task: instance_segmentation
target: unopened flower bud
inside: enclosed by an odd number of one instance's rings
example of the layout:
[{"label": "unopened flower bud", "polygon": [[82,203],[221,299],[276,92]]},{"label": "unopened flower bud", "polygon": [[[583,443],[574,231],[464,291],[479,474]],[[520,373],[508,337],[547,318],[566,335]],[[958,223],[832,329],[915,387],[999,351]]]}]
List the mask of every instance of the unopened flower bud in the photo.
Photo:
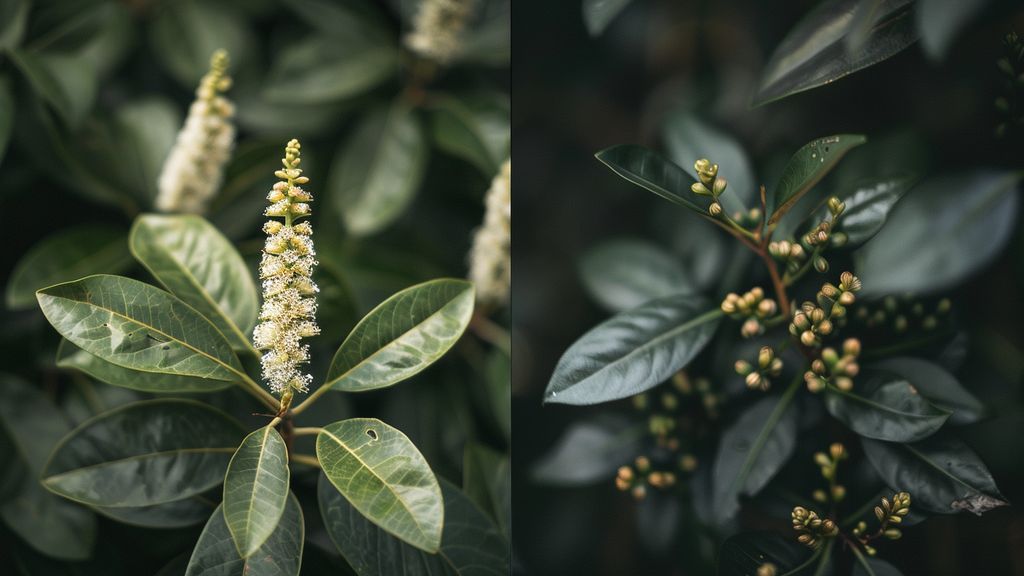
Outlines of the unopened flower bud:
[{"label": "unopened flower bud", "polygon": [[818,452],[814,454],[814,461],[818,466],[823,467],[829,467],[833,464],[828,455],[823,452]]},{"label": "unopened flower bud", "polygon": [[800,336],[801,343],[805,346],[812,346],[816,343],[817,339],[813,332],[809,330],[803,332]]},{"label": "unopened flower bud", "polygon": [[887,539],[894,540],[901,538],[902,534],[900,530],[896,528],[889,528],[884,531],[884,535]]},{"label": "unopened flower bud", "polygon": [[836,502],[840,502],[845,498],[846,492],[846,488],[841,485],[835,485],[832,489],[832,497]]},{"label": "unopened flower bud", "polygon": [[851,378],[843,376],[835,378],[835,383],[838,388],[843,391],[848,391],[852,390],[853,386],[853,382]]},{"label": "unopened flower bud", "polygon": [[755,389],[761,387],[763,383],[764,379],[758,372],[752,372],[746,376],[745,380],[747,387],[751,389]]},{"label": "unopened flower bud", "polygon": [[797,312],[794,316],[793,323],[799,330],[803,331],[808,329],[811,327],[811,323],[804,312],[800,311],[802,312]]},{"label": "unopened flower bud", "polygon": [[828,498],[824,490],[818,489],[812,493],[812,498],[816,501],[822,503],[827,502]]},{"label": "unopened flower bud", "polygon": [[761,332],[763,328],[756,318],[748,318],[743,324],[741,328],[741,335],[746,338],[749,338],[757,335]]},{"label": "unopened flower bud", "polygon": [[840,276],[840,288],[845,291],[857,292],[861,289],[862,285],[860,280],[850,272],[844,271]]},{"label": "unopened flower bud", "polygon": [[831,242],[833,246],[837,247],[841,247],[845,246],[848,242],[849,238],[847,234],[843,232],[834,232],[831,237]]},{"label": "unopened flower bud", "polygon": [[842,213],[845,208],[845,204],[838,199],[840,198],[832,196],[828,200],[828,207],[833,216],[837,216]]},{"label": "unopened flower bud", "polygon": [[692,472],[696,469],[698,465],[698,459],[691,454],[684,454],[680,459],[680,469],[686,472]]},{"label": "unopened flower bud", "polygon": [[833,330],[833,326],[830,320],[826,319],[820,322],[817,327],[818,332],[823,335],[827,335],[831,334]]},{"label": "unopened flower bud", "polygon": [[691,186],[691,191],[696,194],[703,196],[709,196],[713,194],[703,183],[699,182],[694,182]]},{"label": "unopened flower bud", "polygon": [[758,360],[758,364],[761,370],[768,368],[774,359],[774,352],[772,348],[768,346],[763,346],[759,351]]},{"label": "unopened flower bud", "polygon": [[709,214],[713,217],[718,217],[722,212],[722,208],[721,204],[716,201],[711,203],[708,209]]},{"label": "unopened flower bud", "polygon": [[816,271],[820,273],[825,273],[829,270],[829,265],[826,259],[820,255],[816,256],[813,262],[813,265]]},{"label": "unopened flower bud", "polygon": [[735,370],[738,374],[742,376],[746,376],[751,373],[753,369],[750,363],[744,360],[737,360],[735,363]]},{"label": "unopened flower bud", "polygon": [[855,302],[856,298],[853,292],[844,292],[839,296],[838,301],[839,303],[845,306],[849,306]]},{"label": "unopened flower bud", "polygon": [[713,192],[716,197],[726,190],[728,183],[725,178],[716,178],[713,185]]},{"label": "unopened flower bud", "polygon": [[703,158],[696,161],[694,165],[695,171],[697,172],[700,182],[707,186],[712,186],[717,176],[719,168],[717,164],[712,164],[707,158]]},{"label": "unopened flower bud", "polygon": [[777,310],[777,303],[772,299],[763,299],[758,305],[757,311],[759,315],[763,318],[769,317],[775,314]]},{"label": "unopened flower bud", "polygon": [[643,474],[647,473],[650,469],[651,464],[649,459],[645,456],[638,456],[635,460],[635,467],[637,471]]}]

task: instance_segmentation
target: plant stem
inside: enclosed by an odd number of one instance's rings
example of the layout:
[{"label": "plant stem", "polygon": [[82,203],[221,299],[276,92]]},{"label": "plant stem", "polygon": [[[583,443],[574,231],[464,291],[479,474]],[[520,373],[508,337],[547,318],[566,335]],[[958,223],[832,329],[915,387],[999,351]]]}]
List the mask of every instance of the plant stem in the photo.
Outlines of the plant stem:
[{"label": "plant stem", "polygon": [[301,464],[318,468],[321,468],[319,461],[315,456],[302,454],[291,454],[289,457],[290,461],[294,463]]},{"label": "plant stem", "polygon": [[293,436],[315,435],[319,434],[323,429],[319,427],[295,427],[293,430]]},{"label": "plant stem", "polygon": [[291,410],[291,414],[294,416],[299,414],[306,410],[311,405],[332,387],[324,383],[297,406]]},{"label": "plant stem", "polygon": [[511,355],[511,337],[509,331],[491,320],[482,314],[477,313],[473,315],[469,326],[478,337],[500,349],[507,355]]},{"label": "plant stem", "polygon": [[828,567],[832,549],[835,541],[835,538],[830,538],[826,543],[818,566],[814,573],[814,576],[820,576],[826,573]]},{"label": "plant stem", "polygon": [[791,307],[786,290],[786,286],[779,274],[776,262],[772,256],[763,247],[759,250],[759,254],[765,263],[772,281],[781,312],[784,317],[788,318],[791,313]]}]

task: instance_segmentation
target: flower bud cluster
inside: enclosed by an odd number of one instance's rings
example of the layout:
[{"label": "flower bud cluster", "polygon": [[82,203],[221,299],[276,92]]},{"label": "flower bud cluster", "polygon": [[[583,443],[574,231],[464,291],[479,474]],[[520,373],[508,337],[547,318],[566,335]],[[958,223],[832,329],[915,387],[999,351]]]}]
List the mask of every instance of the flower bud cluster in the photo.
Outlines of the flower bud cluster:
[{"label": "flower bud cluster", "polygon": [[615,481],[616,488],[624,492],[630,492],[635,499],[641,500],[647,495],[647,486],[659,489],[668,489],[676,484],[677,478],[674,472],[654,470],[649,458],[645,456],[638,456],[634,462],[634,466],[623,466],[618,469]]},{"label": "flower bud cluster", "polygon": [[919,328],[926,331],[935,330],[939,325],[941,319],[948,315],[952,308],[952,302],[946,298],[941,299],[929,310],[925,303],[913,300],[910,296],[904,298],[904,302],[900,302],[896,297],[888,296],[882,302],[879,308],[873,309],[868,306],[859,306],[854,317],[869,328],[885,328],[897,333],[905,333],[912,329]]},{"label": "flower bud cluster", "polygon": [[839,463],[848,458],[848,454],[844,446],[839,443],[832,443],[829,448],[829,453],[817,452],[814,456],[814,461],[820,468],[822,477],[829,482],[829,491],[817,490],[813,493],[813,499],[821,503],[826,503],[830,501],[837,503],[842,501],[846,494],[846,488],[838,482],[838,471]]},{"label": "flower bud cluster", "polygon": [[476,4],[476,0],[422,0],[415,18],[412,32],[405,37],[405,46],[417,55],[440,64],[447,64],[460,54],[462,35]]},{"label": "flower bud cluster", "polygon": [[844,317],[846,313],[846,307],[852,304],[856,299],[854,293],[860,290],[862,286],[860,280],[849,272],[843,272],[840,276],[840,283],[838,287],[828,283],[824,284],[822,288],[816,295],[816,302],[805,301],[799,309],[794,312],[793,320],[789,327],[790,333],[794,336],[799,337],[801,343],[808,347],[821,345],[821,338],[832,334],[835,328],[833,321]]},{"label": "flower bud cluster", "polygon": [[824,348],[821,353],[821,357],[811,362],[811,368],[803,375],[809,391],[816,393],[824,389],[829,382],[842,391],[850,391],[853,386],[853,379],[859,372],[859,365],[857,359],[861,350],[861,342],[853,337],[844,341],[841,356],[834,348]]},{"label": "flower bud cluster", "polygon": [[738,374],[745,377],[745,382],[748,388],[766,391],[770,389],[771,383],[770,378],[778,377],[782,373],[783,363],[781,358],[776,357],[774,350],[769,346],[763,346],[760,350],[757,358],[756,367],[746,360],[738,360],[735,364],[735,369]]},{"label": "flower bud cluster", "polygon": [[728,185],[727,179],[718,177],[719,165],[711,163],[708,159],[697,159],[694,165],[694,168],[698,175],[698,182],[691,184],[691,191],[698,195],[711,197],[712,201],[708,209],[710,215],[717,218],[722,214],[723,208],[718,198],[726,189]]},{"label": "flower bud cluster", "polygon": [[301,162],[299,141],[293,139],[287,144],[285,158],[281,159],[285,168],[274,173],[283,180],[275,184],[267,196],[270,205],[265,210],[265,216],[284,218],[284,222],[273,220],[266,221],[263,229],[267,236],[260,265],[263,294],[263,302],[259,316],[260,322],[254,330],[254,346],[265,353],[261,356],[262,375],[274,392],[282,394],[282,400],[294,392],[306,392],[313,377],[302,372],[299,367],[309,362],[309,346],[301,343],[301,339],[317,335],[320,331],[315,320],[317,287],[311,278],[316,264],[311,225],[307,222],[293,223],[298,219],[310,214],[311,195],[296,184],[309,182],[298,167]]},{"label": "flower bud cluster", "polygon": [[220,94],[231,87],[231,78],[227,75],[228,55],[224,50],[218,50],[211,58],[210,70],[202,79],[184,125],[178,134],[175,144],[165,162],[158,180],[158,193],[155,203],[157,209],[163,212],[204,213],[209,202],[220,188],[223,177],[224,167],[230,158],[234,143],[235,129],[231,121],[234,114],[234,105]]},{"label": "flower bud cluster", "polygon": [[885,538],[891,540],[896,540],[902,537],[902,531],[894,525],[901,524],[910,511],[911,499],[910,494],[906,492],[898,492],[890,499],[882,497],[879,506],[875,506],[873,510],[879,525],[877,531],[872,534],[867,534],[867,523],[863,521],[858,522],[852,532],[858,539],[868,554],[874,557],[876,550],[867,543],[877,538]]},{"label": "flower bud cluster", "polygon": [[808,253],[800,243],[787,240],[771,241],[768,246],[768,251],[771,256],[785,265],[787,270],[792,273],[797,271],[806,259],[808,257]]},{"label": "flower bud cluster", "polygon": [[798,541],[812,548],[817,548],[823,539],[835,537],[839,531],[835,521],[829,518],[821,519],[815,511],[807,509],[801,506],[797,506],[793,510],[791,515],[793,528],[799,533]]},{"label": "flower bud cluster", "polygon": [[728,293],[720,306],[722,311],[732,318],[744,320],[741,330],[741,336],[749,338],[764,332],[764,321],[776,314],[778,306],[775,300],[765,297],[764,290],[759,287],[755,287],[741,296],[734,293]]},{"label": "flower bud cluster", "polygon": [[476,232],[470,255],[470,264],[469,277],[476,287],[478,299],[482,302],[497,305],[505,303],[508,299],[511,283],[511,206],[510,161],[506,161],[493,180],[486,198],[486,210],[483,224]]}]

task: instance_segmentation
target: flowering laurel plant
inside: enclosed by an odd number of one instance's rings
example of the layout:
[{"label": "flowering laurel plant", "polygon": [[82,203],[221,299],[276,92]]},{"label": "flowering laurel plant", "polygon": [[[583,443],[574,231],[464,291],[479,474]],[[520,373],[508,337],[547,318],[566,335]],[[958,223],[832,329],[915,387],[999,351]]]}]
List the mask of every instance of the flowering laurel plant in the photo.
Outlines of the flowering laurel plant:
[{"label": "flowering laurel plant", "polygon": [[[569,487],[605,481],[638,501],[643,542],[686,558],[687,573],[758,576],[809,574],[899,574],[897,569],[881,558],[905,532],[931,514],[982,513],[1007,504],[982,460],[958,436],[958,427],[981,420],[986,408],[954,375],[962,358],[956,306],[943,293],[991,261],[1009,237],[1017,207],[1016,189],[1021,173],[986,169],[930,178],[917,185],[915,175],[883,168],[893,143],[867,144],[864,136],[844,134],[815,139],[793,154],[770,193],[756,182],[741,146],[694,115],[674,119],[665,135],[673,156],[691,171],[641,146],[622,145],[599,152],[596,157],[623,178],[691,212],[681,226],[695,260],[680,263],[666,250],[642,240],[615,240],[589,251],[579,265],[584,288],[614,315],[582,336],[559,360],[547,388],[545,403],[589,405],[627,399],[619,413],[576,423],[533,470],[537,481]],[[849,152],[850,170],[819,185]],[[738,242],[730,258],[715,227]],[[751,532],[751,525],[775,530]],[[707,271],[724,270],[720,279]]]},{"label": "flowering laurel plant", "polygon": [[[258,290],[241,255],[209,222],[197,215],[143,214],[136,219],[129,240],[132,254],[162,287],[115,275],[94,275],[38,290],[37,298],[44,315],[64,338],[58,364],[112,385],[158,395],[155,399],[126,404],[87,420],[62,438],[38,473],[44,489],[122,522],[169,527],[189,525],[197,515],[209,518],[187,563],[187,575],[298,574],[304,553],[304,511],[292,490],[292,468],[322,471],[316,493],[325,529],[340,551],[359,574],[387,574],[393,561],[411,561],[445,571],[471,565],[501,571],[508,563],[502,535],[461,491],[438,479],[414,444],[402,432],[375,418],[355,418],[321,423],[310,409],[327,394],[362,392],[392,386],[415,375],[445,354],[463,334],[473,314],[476,290],[468,280],[439,279],[412,286],[388,298],[357,323],[331,360],[325,377],[313,378],[308,340],[318,336],[317,287],[312,278],[317,263],[310,217],[313,196],[306,188],[299,141],[290,140],[268,196]],[[203,399],[205,394],[234,387],[248,394],[260,407],[254,417],[264,423],[248,431],[235,418]],[[92,516],[78,506],[68,511],[68,523],[84,522]],[[314,452],[303,453],[306,437],[315,439]]]}]

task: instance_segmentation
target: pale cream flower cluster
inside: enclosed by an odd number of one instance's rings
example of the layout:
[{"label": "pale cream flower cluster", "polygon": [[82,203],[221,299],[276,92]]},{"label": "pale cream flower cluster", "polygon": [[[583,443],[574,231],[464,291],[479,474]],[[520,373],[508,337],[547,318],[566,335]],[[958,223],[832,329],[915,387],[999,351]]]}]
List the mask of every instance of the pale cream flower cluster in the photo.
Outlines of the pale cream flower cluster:
[{"label": "pale cream flower cluster", "polygon": [[209,202],[217,192],[222,182],[224,167],[230,158],[235,138],[235,128],[230,120],[234,115],[234,105],[220,94],[231,86],[231,78],[227,76],[228,56],[225,51],[219,50],[212,55],[210,70],[201,80],[184,126],[178,134],[176,142],[164,164],[158,183],[158,194],[155,207],[162,212],[205,213]]},{"label": "pale cream flower cluster", "polygon": [[475,0],[422,0],[414,22],[414,31],[406,36],[405,43],[407,48],[422,57],[446,65],[459,54],[462,33],[473,11]]},{"label": "pale cream flower cluster", "polygon": [[476,286],[478,298],[481,302],[499,305],[504,303],[508,300],[511,281],[511,167],[510,160],[506,160],[493,180],[486,198],[486,211],[483,225],[477,230],[470,256],[470,279]]},{"label": "pale cream flower cluster", "polygon": [[261,361],[263,378],[275,393],[289,394],[293,391],[307,392],[313,376],[303,373],[301,366],[309,362],[309,346],[301,343],[301,339],[317,335],[320,331],[315,321],[317,285],[312,280],[313,268],[317,264],[312,239],[312,228],[308,222],[294,223],[294,221],[309,215],[312,196],[298,185],[309,182],[298,167],[300,163],[300,143],[293,139],[287,144],[283,170],[278,170],[275,175],[282,180],[274,185],[267,198],[270,204],[265,211],[266,216],[284,218],[284,222],[273,220],[266,222],[263,229],[267,236],[260,266],[263,294],[263,301],[258,324],[254,331],[254,346],[264,352]]}]

